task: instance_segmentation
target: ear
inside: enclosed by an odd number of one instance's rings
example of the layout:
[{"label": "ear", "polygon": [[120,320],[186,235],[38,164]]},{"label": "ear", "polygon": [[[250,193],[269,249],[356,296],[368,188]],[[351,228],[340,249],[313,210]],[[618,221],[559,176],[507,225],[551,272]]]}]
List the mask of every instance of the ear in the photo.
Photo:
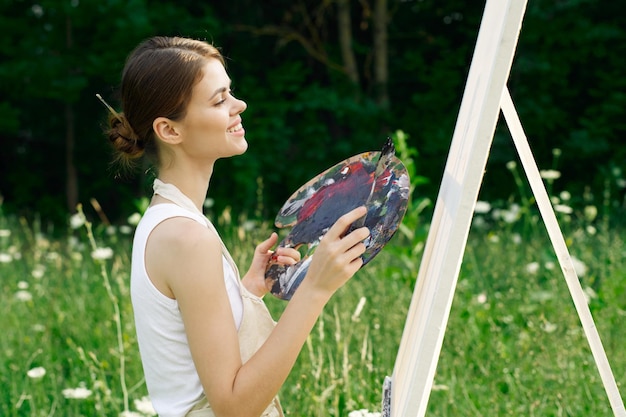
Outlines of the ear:
[{"label": "ear", "polygon": [[157,117],[153,122],[153,129],[156,135],[164,142],[170,144],[177,144],[182,141],[182,137],[180,133],[179,128],[172,120],[164,117]]}]

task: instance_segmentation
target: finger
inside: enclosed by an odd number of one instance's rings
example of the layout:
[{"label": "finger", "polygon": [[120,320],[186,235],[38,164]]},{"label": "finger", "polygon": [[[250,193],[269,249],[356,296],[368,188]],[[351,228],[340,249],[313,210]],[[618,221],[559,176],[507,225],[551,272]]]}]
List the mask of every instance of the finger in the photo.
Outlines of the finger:
[{"label": "finger", "polygon": [[266,254],[276,243],[278,239],[278,236],[274,231],[270,236],[269,238],[257,245],[257,251],[263,254]]},{"label": "finger", "polygon": [[366,227],[363,227],[356,229],[347,235],[342,238],[342,243],[345,247],[350,248],[358,243],[362,242],[370,236],[370,230]]},{"label": "finger", "polygon": [[363,266],[364,262],[362,256],[358,255],[355,259],[353,259],[350,264],[354,269],[352,270],[355,272],[357,271]]},{"label": "finger", "polygon": [[286,265],[293,265],[297,263],[299,261],[289,256],[277,256],[275,262],[279,264]]},{"label": "finger", "polygon": [[366,214],[367,210],[365,206],[361,206],[354,209],[340,217],[335,223],[328,231],[326,235],[332,238],[337,238],[341,237],[352,223]]},{"label": "finger", "polygon": [[297,250],[294,248],[282,247],[280,247],[275,250],[278,257],[288,257],[296,261],[296,262],[300,261],[301,257],[301,253]]},{"label": "finger", "polygon": [[361,242],[359,242],[346,251],[345,254],[346,258],[352,261],[353,262],[357,260],[357,259],[361,259],[361,256],[365,253],[366,249],[367,249],[365,244]]}]

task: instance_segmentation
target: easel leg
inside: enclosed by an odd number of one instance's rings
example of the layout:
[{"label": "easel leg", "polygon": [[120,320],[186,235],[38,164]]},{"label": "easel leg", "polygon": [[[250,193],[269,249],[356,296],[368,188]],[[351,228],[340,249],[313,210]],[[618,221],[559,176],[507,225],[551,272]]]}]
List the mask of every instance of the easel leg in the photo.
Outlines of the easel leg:
[{"label": "easel leg", "polygon": [[500,99],[508,78],[522,23],[527,0],[487,0],[458,116],[446,165],[413,295],[394,368],[388,404],[389,415],[383,417],[420,417],[425,415],[452,303],[473,214],[500,111]]},{"label": "easel leg", "polygon": [[501,107],[523,167],[529,182],[562,270],[585,334],[588,341],[615,416],[626,417],[626,411],[600,338],[587,303],[584,292],[577,276],[563,236],[560,229],[546,189],[541,178],[540,174],[509,92],[505,87],[502,96]]}]

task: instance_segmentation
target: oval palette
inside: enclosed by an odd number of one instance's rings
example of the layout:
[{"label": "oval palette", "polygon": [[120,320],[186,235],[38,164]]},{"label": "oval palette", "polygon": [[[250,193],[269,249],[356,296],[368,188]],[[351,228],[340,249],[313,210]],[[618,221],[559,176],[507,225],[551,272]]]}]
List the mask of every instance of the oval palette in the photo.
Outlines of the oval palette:
[{"label": "oval palette", "polygon": [[316,176],[296,190],[285,203],[275,218],[275,225],[279,228],[292,227],[286,237],[280,242],[279,246],[296,248],[304,253],[301,260],[296,265],[287,266],[277,263],[272,257],[266,271],[266,284],[271,293],[284,300],[289,300],[305,276],[321,238],[339,217],[355,208],[364,205],[368,208],[367,214],[353,225],[349,230],[362,226],[368,227],[371,235],[365,242],[367,250],[362,256],[364,265],[374,258],[395,233],[406,211],[409,195],[410,181],[405,167],[395,155],[395,148],[389,138],[381,151],[366,152],[349,158],[340,162]]}]

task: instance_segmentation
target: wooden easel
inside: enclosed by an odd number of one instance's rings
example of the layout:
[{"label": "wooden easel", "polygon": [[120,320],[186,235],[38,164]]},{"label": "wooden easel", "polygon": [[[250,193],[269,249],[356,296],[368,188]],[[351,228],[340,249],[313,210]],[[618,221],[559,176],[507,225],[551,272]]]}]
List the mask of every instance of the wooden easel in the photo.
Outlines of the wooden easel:
[{"label": "wooden easel", "polygon": [[383,417],[411,417],[424,416],[430,394],[474,210],[500,110],[504,115],[561,267],[615,416],[626,417],[626,411],[600,339],[549,199],[514,106],[506,86],[524,15],[527,0],[487,0],[479,33],[432,221],[392,376],[385,381],[383,400]]}]

